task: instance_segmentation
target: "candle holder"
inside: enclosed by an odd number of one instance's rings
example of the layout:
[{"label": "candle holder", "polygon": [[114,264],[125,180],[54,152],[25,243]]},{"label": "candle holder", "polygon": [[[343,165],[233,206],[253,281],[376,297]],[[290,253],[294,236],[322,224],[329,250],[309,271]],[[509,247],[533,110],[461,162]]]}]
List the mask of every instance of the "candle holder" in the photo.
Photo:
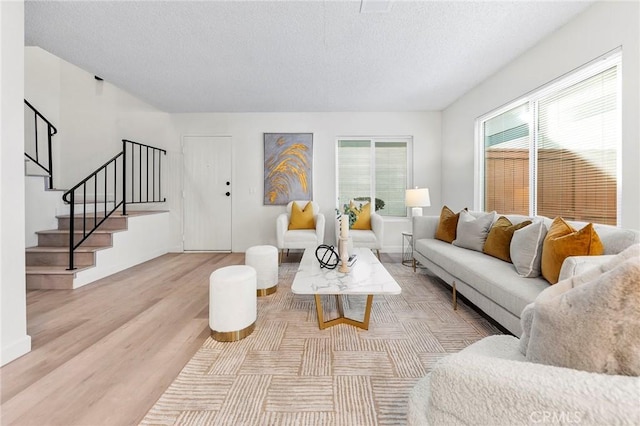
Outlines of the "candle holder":
[{"label": "candle holder", "polygon": [[341,263],[339,268],[339,272],[345,273],[349,273],[350,269],[348,265],[349,256],[348,251],[348,244],[349,238],[339,237],[339,255]]},{"label": "candle holder", "polygon": [[338,243],[338,247],[339,255],[341,262],[339,269],[339,272],[348,273],[349,271],[348,261],[349,257],[348,251],[349,231],[349,215],[343,214],[340,218],[340,234]]}]

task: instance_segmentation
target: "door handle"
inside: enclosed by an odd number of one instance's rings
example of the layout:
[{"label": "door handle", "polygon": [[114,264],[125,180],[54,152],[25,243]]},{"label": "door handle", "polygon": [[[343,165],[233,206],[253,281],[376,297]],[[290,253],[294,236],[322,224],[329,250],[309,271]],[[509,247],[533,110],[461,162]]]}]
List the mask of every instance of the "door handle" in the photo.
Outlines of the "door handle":
[{"label": "door handle", "polygon": [[227,193],[224,195],[229,196],[231,195],[230,192],[225,192]]}]

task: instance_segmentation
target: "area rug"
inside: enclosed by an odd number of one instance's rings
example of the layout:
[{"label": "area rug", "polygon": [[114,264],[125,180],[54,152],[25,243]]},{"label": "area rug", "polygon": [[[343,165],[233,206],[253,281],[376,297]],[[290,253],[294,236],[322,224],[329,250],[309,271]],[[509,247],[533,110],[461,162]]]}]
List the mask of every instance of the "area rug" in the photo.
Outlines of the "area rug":
[{"label": "area rug", "polygon": [[[458,302],[458,309],[454,311],[451,305],[451,290],[422,269],[416,272],[400,263],[384,263],[386,267],[402,288],[400,296],[374,296],[369,331],[342,324],[322,330],[318,328],[313,296],[293,295],[290,289],[298,263],[283,263],[279,270],[278,290],[274,295],[258,298],[258,317],[255,330],[250,336],[238,342],[222,343],[208,339],[143,419],[143,425],[406,425],[407,400],[410,391],[419,378],[424,377],[438,360],[488,335],[501,333],[496,327],[463,302]],[[364,297],[351,297],[344,302],[350,310],[364,312]],[[332,297],[325,297],[326,316],[335,314],[336,307],[331,305]]]}]

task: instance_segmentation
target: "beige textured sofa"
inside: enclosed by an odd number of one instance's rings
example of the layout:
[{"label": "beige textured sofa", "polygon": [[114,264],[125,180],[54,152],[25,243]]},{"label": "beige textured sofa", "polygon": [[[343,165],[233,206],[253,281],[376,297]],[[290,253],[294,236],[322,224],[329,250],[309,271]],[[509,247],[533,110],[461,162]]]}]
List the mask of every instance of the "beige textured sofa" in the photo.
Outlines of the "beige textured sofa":
[{"label": "beige textured sofa", "polygon": [[[439,221],[439,216],[413,217],[413,258],[452,287],[455,281],[455,290],[516,336],[521,336],[520,315],[525,306],[532,302],[549,284],[543,277],[527,278],[518,275],[512,264],[477,251],[466,249],[438,240],[434,238]],[[604,246],[605,256],[568,257],[562,266],[561,279],[568,274],[575,275],[608,258],[606,255],[616,255],[631,245],[640,242],[640,232],[606,225],[595,224],[594,227]],[[540,216],[533,218],[520,215],[504,215],[514,224],[530,219],[544,222],[547,228],[551,225],[552,219]],[[586,222],[568,222],[577,229],[584,227]],[[485,212],[470,212],[477,217]],[[497,213],[496,219],[501,215]]]},{"label": "beige textured sofa", "polygon": [[640,360],[637,356],[640,350],[638,323],[640,319],[640,292],[637,285],[640,278],[640,244],[634,244],[617,256],[598,256],[600,265],[582,272],[580,267],[566,270],[567,278],[543,291],[522,313],[523,335],[521,339],[507,335],[488,336],[457,353],[441,359],[426,376],[418,381],[408,398],[408,425],[507,425],[546,424],[615,425],[640,425]]}]

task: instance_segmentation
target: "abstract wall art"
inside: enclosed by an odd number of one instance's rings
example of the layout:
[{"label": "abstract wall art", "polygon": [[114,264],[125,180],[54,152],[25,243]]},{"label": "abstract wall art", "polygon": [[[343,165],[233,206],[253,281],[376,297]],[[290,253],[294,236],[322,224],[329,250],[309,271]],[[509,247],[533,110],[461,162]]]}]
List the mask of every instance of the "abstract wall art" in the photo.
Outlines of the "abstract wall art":
[{"label": "abstract wall art", "polygon": [[292,200],[312,200],[313,133],[264,133],[264,205],[285,205]]}]

